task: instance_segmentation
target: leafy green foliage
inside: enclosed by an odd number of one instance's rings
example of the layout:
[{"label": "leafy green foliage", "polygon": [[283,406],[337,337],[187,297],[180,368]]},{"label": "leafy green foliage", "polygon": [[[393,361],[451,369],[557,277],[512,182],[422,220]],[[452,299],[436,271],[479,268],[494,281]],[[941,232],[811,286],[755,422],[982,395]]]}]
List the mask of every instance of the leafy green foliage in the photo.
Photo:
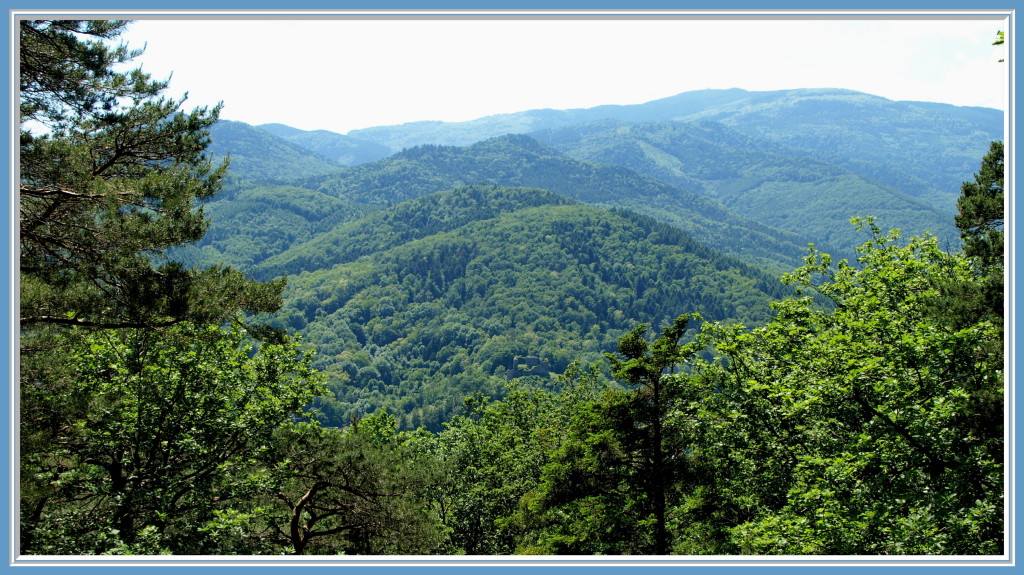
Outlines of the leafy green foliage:
[{"label": "leafy green foliage", "polygon": [[194,532],[233,498],[252,495],[248,467],[266,448],[275,429],[297,413],[322,391],[318,375],[310,367],[312,353],[299,350],[297,341],[253,347],[238,328],[230,332],[183,323],[163,331],[127,330],[69,334],[65,359],[69,367],[60,380],[35,378],[36,372],[25,374],[21,397],[22,553],[38,554],[113,553],[121,543],[133,549],[147,539],[174,553],[208,553],[216,550]]},{"label": "leafy green foliage", "polygon": [[742,520],[731,528],[736,551],[746,553],[815,554],[999,554],[1003,543],[1003,431],[1000,417],[978,418],[977,399],[1003,396],[1003,356],[988,344],[999,336],[993,324],[983,321],[961,328],[934,323],[924,302],[940,295],[935,280],[951,276],[969,282],[970,266],[962,256],[942,253],[933,237],[912,238],[904,247],[897,244],[895,234],[884,235],[870,223],[872,238],[860,249],[859,268],[816,252],[789,280],[828,297],[835,310],[818,310],[809,298],[785,300],[776,305],[777,315],[767,326],[745,333],[735,327],[711,326],[707,340],[724,359],[704,366],[701,373],[717,391],[707,397],[705,422],[707,456],[719,458],[716,468],[730,471],[721,481]]},{"label": "leafy green foliage", "polygon": [[554,455],[576,410],[594,400],[601,377],[595,369],[584,371],[574,364],[557,381],[557,392],[531,386],[524,380],[510,381],[503,400],[494,401],[481,394],[467,397],[461,413],[444,423],[444,429],[423,443],[422,449],[433,456],[439,464],[440,475],[431,492],[430,500],[448,534],[446,552],[460,554],[493,554],[532,553],[524,543],[535,529],[531,516],[521,512],[541,481],[542,470]]}]

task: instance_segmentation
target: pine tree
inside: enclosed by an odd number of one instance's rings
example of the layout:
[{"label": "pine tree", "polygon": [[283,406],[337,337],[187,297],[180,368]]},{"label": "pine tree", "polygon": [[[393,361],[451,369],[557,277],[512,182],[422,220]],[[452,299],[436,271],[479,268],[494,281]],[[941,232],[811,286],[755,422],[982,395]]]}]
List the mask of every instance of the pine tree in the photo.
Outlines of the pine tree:
[{"label": "pine tree", "polygon": [[975,277],[968,282],[956,281],[943,277],[936,280],[940,287],[941,297],[931,302],[939,318],[955,327],[963,327],[984,319],[1002,328],[1004,315],[1004,147],[1002,142],[992,142],[988,155],[983,158],[979,172],[974,175],[974,182],[963,182],[955,222],[961,233],[964,254],[975,262]]},{"label": "pine tree", "polygon": [[119,73],[116,69],[140,54],[122,45],[112,47],[109,43],[124,31],[126,21],[48,21],[26,20],[20,22],[20,217],[21,329],[54,324],[102,327],[147,327],[192,320],[201,323],[233,316],[237,311],[272,311],[280,305],[281,282],[258,284],[229,269],[194,270],[163,258],[168,248],[200,239],[207,227],[197,201],[211,197],[218,189],[228,163],[215,166],[206,154],[209,127],[218,119],[219,107],[182,112],[183,101],[160,96],[168,82],[155,81],[139,69]]}]

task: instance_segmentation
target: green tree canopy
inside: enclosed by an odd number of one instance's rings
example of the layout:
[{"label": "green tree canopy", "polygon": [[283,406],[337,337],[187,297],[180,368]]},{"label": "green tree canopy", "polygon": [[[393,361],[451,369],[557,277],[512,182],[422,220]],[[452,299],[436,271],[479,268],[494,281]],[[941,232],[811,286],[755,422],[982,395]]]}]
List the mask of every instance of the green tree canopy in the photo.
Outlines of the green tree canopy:
[{"label": "green tree canopy", "polygon": [[432,515],[421,498],[426,484],[434,480],[427,464],[418,463],[404,451],[394,434],[397,424],[391,415],[381,410],[344,430],[322,427],[315,422],[301,422],[283,426],[278,430],[266,459],[269,465],[270,487],[257,502],[269,501],[270,507],[265,520],[268,540],[284,543],[290,554],[425,554],[434,552],[442,539]]},{"label": "green tree canopy", "polygon": [[298,350],[298,342],[252,346],[239,328],[227,333],[219,327],[181,323],[163,330],[102,330],[61,342],[66,365],[59,380],[51,377],[23,384],[21,423],[22,553],[61,554],[115,552],[124,544],[131,553],[154,551],[137,548],[142,533],[149,533],[158,550],[186,553],[215,553],[198,529],[215,519],[215,511],[253,493],[249,467],[270,444],[273,432],[321,392],[319,376],[310,368],[311,352]]},{"label": "green tree canopy", "polygon": [[166,257],[167,249],[199,239],[207,227],[197,203],[216,193],[227,163],[215,167],[206,154],[209,127],[218,119],[219,107],[182,111],[183,101],[161,96],[168,83],[153,80],[140,70],[119,71],[141,52],[111,44],[124,30],[128,22],[96,20],[19,20],[20,89],[19,212],[20,240],[20,372],[21,550],[27,553],[198,552],[209,542],[197,534],[222,503],[240,495],[247,480],[235,475],[264,445],[271,431],[311,401],[319,383],[308,361],[285,336],[256,349],[241,331],[223,331],[223,325],[248,313],[276,311],[284,281],[258,283],[229,268],[191,269]]}]

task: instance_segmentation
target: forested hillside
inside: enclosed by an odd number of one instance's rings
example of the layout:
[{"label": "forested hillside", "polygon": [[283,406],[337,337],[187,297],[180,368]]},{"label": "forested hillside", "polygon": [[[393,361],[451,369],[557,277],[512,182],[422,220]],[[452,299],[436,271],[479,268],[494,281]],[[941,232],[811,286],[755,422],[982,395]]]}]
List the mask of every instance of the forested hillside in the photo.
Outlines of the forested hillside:
[{"label": "forested hillside", "polygon": [[617,335],[644,321],[670,321],[680,309],[699,309],[709,318],[762,325],[769,318],[767,303],[785,292],[774,277],[703,246],[675,228],[629,212],[610,212],[572,202],[542,190],[471,186],[435,194],[396,206],[335,230],[326,242],[294,248],[300,258],[275,270],[291,273],[278,326],[301,334],[318,352],[317,366],[323,370],[336,400],[320,403],[325,424],[345,426],[352,416],[386,407],[400,415],[403,428],[425,427],[435,432],[459,408],[463,397],[479,391],[499,398],[516,356],[540,356],[551,373],[562,373],[573,360],[593,362],[614,349]]},{"label": "forested hillside", "polygon": [[[357,219],[377,208],[339,198],[334,195],[288,183],[316,174],[333,173],[344,168],[341,163],[261,129],[239,122],[219,120],[210,128],[210,150],[216,159],[230,161],[219,194],[202,206],[209,225],[206,234],[197,242],[172,248],[173,256],[192,265],[211,266],[224,264],[247,270],[268,258],[331,229],[341,223]],[[278,132],[289,133],[287,127],[281,126]]]},{"label": "forested hillside", "polygon": [[290,143],[245,123],[223,120],[219,120],[211,127],[210,134],[211,142],[209,150],[219,161],[230,156],[232,173],[247,181],[263,183],[278,183],[299,177],[335,171],[344,166],[331,158],[312,152],[305,147]]},{"label": "forested hillside", "polygon": [[225,264],[248,270],[300,243],[305,242],[329,233],[337,226],[374,211],[374,207],[358,204],[310,189],[284,185],[246,185],[224,194],[216,200],[204,205],[204,212],[212,224],[201,240],[174,250],[175,256],[197,265],[212,265]]},{"label": "forested hillside", "polygon": [[[456,126],[448,138],[474,138],[457,146],[425,143],[349,168],[302,147],[339,144],[333,135],[221,122],[219,106],[188,111],[164,94],[169,85],[129,66],[140,53],[118,42],[127,21],[17,19],[20,84],[18,341],[15,428],[15,565],[108,555],[236,556],[317,555],[323,563],[353,556],[531,555],[644,556],[957,557],[1000,564],[1008,555],[1007,423],[1005,342],[1014,341],[1005,297],[1005,151],[991,111],[889,101],[848,91],[702,91],[641,105],[521,114]],[[429,123],[364,131],[408,142],[453,126]],[[485,132],[509,121],[548,139]],[[917,235],[889,231],[895,218]],[[947,237],[916,232],[936,225]]]},{"label": "forested hillside", "polygon": [[503,136],[465,147],[422,146],[407,150],[385,159],[332,174],[301,180],[301,185],[361,203],[389,205],[459,185],[481,183],[504,186],[521,186],[545,189],[585,203],[606,207],[622,207],[643,213],[677,226],[700,241],[746,261],[774,269],[790,269],[799,263],[811,239],[797,234],[780,231],[753,220],[738,216],[717,201],[695,192],[678,188],[619,166],[593,164],[572,159],[526,136]]},{"label": "forested hillside", "polygon": [[537,189],[479,186],[460,188],[459,192],[434,193],[384,209],[377,210],[365,217],[345,225],[338,225],[308,241],[296,245],[290,249],[268,259],[255,268],[252,273],[259,277],[271,278],[286,275],[296,275],[330,268],[340,263],[346,263],[429,236],[444,232],[452,232],[471,223],[490,220],[503,214],[531,207],[573,204],[573,201],[563,196]]}]

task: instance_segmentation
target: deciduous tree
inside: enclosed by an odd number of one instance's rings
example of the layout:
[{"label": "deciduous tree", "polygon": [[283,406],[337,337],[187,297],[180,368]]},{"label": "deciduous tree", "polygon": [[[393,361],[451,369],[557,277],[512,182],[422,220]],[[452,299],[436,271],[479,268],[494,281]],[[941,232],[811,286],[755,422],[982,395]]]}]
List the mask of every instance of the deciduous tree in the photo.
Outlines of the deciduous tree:
[{"label": "deciduous tree", "polygon": [[250,468],[269,445],[274,430],[298,414],[322,390],[319,377],[310,367],[311,352],[298,350],[298,341],[254,346],[239,328],[227,332],[218,327],[184,323],[162,330],[95,330],[61,343],[67,366],[57,387],[54,380],[23,382],[21,422],[21,552],[41,554],[91,554],[115,551],[121,546],[133,551],[144,535],[174,553],[214,553],[198,530],[214,519],[215,511],[253,493]]},{"label": "deciduous tree", "polygon": [[940,294],[933,279],[940,276],[968,283],[974,279],[972,262],[961,255],[941,252],[935,237],[914,237],[901,246],[897,232],[884,234],[868,219],[871,238],[860,250],[857,265],[844,261],[834,264],[826,254],[812,253],[806,265],[788,277],[791,282],[826,297],[830,305],[823,309],[809,297],[785,300],[776,305],[777,317],[767,325],[749,332],[733,327],[710,324],[705,333],[723,361],[703,366],[702,374],[716,390],[705,402],[703,449],[729,477],[721,484],[729,493],[739,522],[731,527],[737,552],[795,554],[999,554],[1003,548],[1003,434],[1001,417],[978,418],[976,397],[1003,396],[1003,355],[992,348],[999,330],[983,318],[963,327],[937,321],[924,303]]}]

